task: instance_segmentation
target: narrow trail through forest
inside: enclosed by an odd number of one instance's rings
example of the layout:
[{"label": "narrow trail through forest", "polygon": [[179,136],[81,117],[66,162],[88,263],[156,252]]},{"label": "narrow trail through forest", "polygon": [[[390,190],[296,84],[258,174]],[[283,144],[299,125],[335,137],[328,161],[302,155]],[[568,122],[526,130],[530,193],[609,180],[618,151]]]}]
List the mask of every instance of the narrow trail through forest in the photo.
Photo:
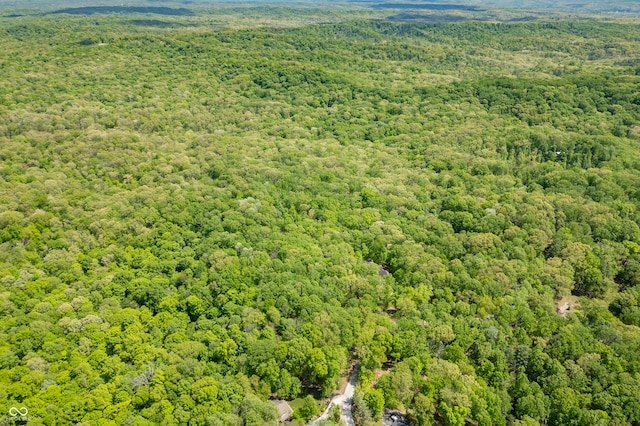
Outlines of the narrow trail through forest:
[{"label": "narrow trail through forest", "polygon": [[322,420],[329,418],[329,413],[332,405],[337,405],[341,411],[341,419],[344,420],[347,426],[355,426],[352,413],[352,404],[359,371],[359,365],[356,365],[349,376],[347,384],[343,392],[340,394],[333,397],[324,412],[316,419],[307,424],[311,426],[315,425]]}]

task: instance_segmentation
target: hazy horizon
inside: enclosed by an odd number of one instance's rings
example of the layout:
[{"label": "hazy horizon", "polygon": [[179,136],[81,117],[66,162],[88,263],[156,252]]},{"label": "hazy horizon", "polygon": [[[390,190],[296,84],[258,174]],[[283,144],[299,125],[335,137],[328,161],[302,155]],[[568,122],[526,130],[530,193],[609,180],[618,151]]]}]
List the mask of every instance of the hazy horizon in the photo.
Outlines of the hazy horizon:
[{"label": "hazy horizon", "polygon": [[162,0],[66,0],[54,1],[32,0],[0,0],[0,7],[13,7],[21,9],[44,8],[58,8],[88,6],[144,6],[185,7],[196,7],[210,5],[264,6],[269,5],[306,5],[323,6],[334,4],[361,6],[384,4],[422,5],[426,4],[461,5],[494,8],[533,9],[595,12],[640,12],[640,2],[636,0],[620,0],[615,2],[600,0],[577,1],[573,0],[556,1],[550,0],[415,0],[408,1],[398,0],[260,0],[243,1],[225,0],[186,0],[182,1]]}]

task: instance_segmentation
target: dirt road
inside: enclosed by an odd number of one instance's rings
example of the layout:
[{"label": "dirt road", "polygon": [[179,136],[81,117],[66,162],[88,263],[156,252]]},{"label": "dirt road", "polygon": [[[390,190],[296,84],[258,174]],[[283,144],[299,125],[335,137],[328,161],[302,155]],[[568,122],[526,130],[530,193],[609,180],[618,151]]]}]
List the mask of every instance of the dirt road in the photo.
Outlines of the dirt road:
[{"label": "dirt road", "polygon": [[343,393],[333,397],[328,407],[321,416],[310,422],[309,425],[315,425],[320,421],[329,418],[329,408],[334,404],[340,407],[341,411],[341,419],[344,420],[347,426],[355,426],[352,414],[352,403],[355,389],[357,382],[359,367],[357,364],[350,374],[347,385]]}]

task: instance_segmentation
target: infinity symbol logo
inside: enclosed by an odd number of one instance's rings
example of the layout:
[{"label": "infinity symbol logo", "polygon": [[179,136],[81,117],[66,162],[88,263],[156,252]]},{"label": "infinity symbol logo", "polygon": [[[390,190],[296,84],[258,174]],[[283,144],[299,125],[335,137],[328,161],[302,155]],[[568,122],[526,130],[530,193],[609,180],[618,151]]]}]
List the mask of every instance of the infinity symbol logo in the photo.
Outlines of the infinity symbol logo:
[{"label": "infinity symbol logo", "polygon": [[14,407],[10,407],[9,412],[10,416],[15,417],[19,416],[23,417],[27,416],[29,410],[25,407],[18,408]]}]

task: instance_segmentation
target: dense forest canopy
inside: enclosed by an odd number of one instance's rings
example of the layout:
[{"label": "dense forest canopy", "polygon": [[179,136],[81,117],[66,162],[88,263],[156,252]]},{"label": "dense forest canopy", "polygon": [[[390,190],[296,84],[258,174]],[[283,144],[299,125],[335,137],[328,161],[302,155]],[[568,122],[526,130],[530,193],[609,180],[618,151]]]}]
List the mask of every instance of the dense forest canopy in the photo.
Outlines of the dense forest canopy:
[{"label": "dense forest canopy", "polygon": [[[384,408],[399,410],[415,425],[516,424],[634,425],[640,422],[640,28],[635,17],[615,20],[529,14],[521,23],[512,12],[488,11],[480,21],[450,10],[418,15],[434,19],[387,19],[407,10],[257,8],[228,8],[189,16],[123,14],[17,16],[0,18],[0,378],[0,415],[3,423],[109,425],[261,425],[278,423],[274,398],[290,401],[297,425],[313,418],[355,362],[360,366],[352,414],[359,425],[378,424]],[[11,415],[10,408],[28,407],[28,419]]]}]

